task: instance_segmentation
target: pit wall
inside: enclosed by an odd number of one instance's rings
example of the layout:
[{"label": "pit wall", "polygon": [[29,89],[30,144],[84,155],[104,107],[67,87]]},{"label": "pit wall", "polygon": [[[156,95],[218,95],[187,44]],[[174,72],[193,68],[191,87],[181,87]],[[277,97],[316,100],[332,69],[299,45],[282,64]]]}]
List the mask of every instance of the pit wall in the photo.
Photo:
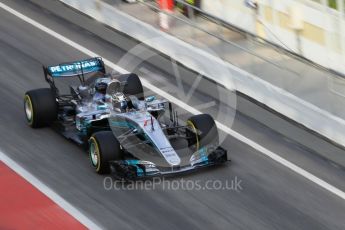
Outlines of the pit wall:
[{"label": "pit wall", "polygon": [[302,55],[311,60],[321,65],[345,74],[345,31],[344,0],[337,0],[337,9],[330,8],[325,0],[320,0],[320,3],[309,0],[257,0],[258,6],[258,10],[254,10],[246,5],[244,0],[203,0],[201,6],[203,10],[224,20],[241,28],[264,38],[281,46],[286,46],[291,50]]}]

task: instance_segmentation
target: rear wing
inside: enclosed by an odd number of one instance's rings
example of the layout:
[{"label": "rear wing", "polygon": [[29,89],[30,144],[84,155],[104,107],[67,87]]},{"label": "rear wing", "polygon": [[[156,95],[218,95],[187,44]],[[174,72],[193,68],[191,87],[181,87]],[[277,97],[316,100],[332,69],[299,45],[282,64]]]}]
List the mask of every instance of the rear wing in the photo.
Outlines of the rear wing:
[{"label": "rear wing", "polygon": [[97,57],[95,58],[83,60],[67,63],[63,63],[55,66],[51,66],[45,67],[45,73],[50,76],[54,78],[61,77],[65,77],[81,75],[94,72],[101,72],[105,73],[105,69],[104,64],[101,58]]},{"label": "rear wing", "polygon": [[55,86],[54,79],[58,78],[79,76],[78,77],[83,85],[85,81],[85,79],[84,75],[86,74],[100,72],[104,74],[106,73],[104,63],[101,57],[97,57],[93,58],[66,63],[62,63],[58,65],[52,66],[43,66],[43,69],[46,81],[48,82],[53,89],[58,90]]}]

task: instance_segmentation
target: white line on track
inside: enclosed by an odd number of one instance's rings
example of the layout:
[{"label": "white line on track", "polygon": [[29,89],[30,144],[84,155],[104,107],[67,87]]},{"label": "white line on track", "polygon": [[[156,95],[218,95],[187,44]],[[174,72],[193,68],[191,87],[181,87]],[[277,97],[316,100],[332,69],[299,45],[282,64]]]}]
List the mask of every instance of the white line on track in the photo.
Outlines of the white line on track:
[{"label": "white line on track", "polygon": [[[257,150],[268,157],[281,164],[303,177],[311,181],[335,195],[345,200],[345,192],[341,190],[321,179],[310,173],[302,168],[287,160],[281,157],[277,154],[269,150],[257,143],[244,136],[221,123],[216,121],[218,128],[228,134]],[[57,39],[87,55],[92,57],[102,56],[86,48],[75,42],[56,32],[32,19],[11,8],[4,4],[0,2],[0,7],[5,10],[21,19],[35,27],[49,34]],[[162,96],[180,107],[193,114],[200,114],[200,111],[190,106],[171,95],[150,83],[146,79],[141,79],[143,84],[145,87]],[[109,60],[103,59],[105,64],[115,70],[121,73],[127,73],[129,72],[115,64]]]},{"label": "white line on track", "polygon": [[100,227],[92,221],[89,218],[74,207],[63,198],[47,186],[26,170],[7,156],[7,155],[0,150],[0,160],[31,184],[48,197],[54,202],[62,208],[68,213],[79,221],[79,222],[85,226],[90,229],[101,229],[101,227]]}]

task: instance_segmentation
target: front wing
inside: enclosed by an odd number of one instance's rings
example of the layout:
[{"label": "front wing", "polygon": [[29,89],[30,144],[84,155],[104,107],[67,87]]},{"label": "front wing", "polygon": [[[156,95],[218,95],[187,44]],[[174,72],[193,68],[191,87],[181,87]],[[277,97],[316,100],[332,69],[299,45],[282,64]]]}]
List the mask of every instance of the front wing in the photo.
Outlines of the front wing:
[{"label": "front wing", "polygon": [[172,174],[176,174],[194,170],[214,165],[218,165],[223,163],[228,162],[227,151],[221,147],[217,147],[211,152],[207,155],[203,154],[201,149],[197,154],[193,154],[190,161],[190,164],[185,166],[174,166],[167,168],[158,167],[153,163],[148,161],[142,160],[129,160],[113,161],[109,162],[112,174],[117,178],[122,179],[132,179],[149,177],[158,176],[162,176]]}]

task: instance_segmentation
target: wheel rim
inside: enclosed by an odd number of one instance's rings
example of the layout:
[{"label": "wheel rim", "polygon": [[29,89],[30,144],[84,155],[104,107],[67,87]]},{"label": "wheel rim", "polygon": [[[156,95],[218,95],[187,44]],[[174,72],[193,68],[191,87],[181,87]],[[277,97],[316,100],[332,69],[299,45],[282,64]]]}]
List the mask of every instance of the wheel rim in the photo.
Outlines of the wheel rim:
[{"label": "wheel rim", "polygon": [[191,120],[187,120],[186,125],[191,128],[194,132],[196,136],[196,150],[199,150],[200,145],[199,142],[198,133],[197,135],[198,131],[195,126],[193,122]]},{"label": "wheel rim", "polygon": [[33,116],[33,110],[31,101],[29,97],[27,96],[25,97],[25,101],[24,105],[25,109],[26,117],[30,124],[32,122]]},{"label": "wheel rim", "polygon": [[90,156],[91,162],[94,167],[97,167],[99,160],[99,151],[97,147],[93,141],[92,141],[90,145]]}]

